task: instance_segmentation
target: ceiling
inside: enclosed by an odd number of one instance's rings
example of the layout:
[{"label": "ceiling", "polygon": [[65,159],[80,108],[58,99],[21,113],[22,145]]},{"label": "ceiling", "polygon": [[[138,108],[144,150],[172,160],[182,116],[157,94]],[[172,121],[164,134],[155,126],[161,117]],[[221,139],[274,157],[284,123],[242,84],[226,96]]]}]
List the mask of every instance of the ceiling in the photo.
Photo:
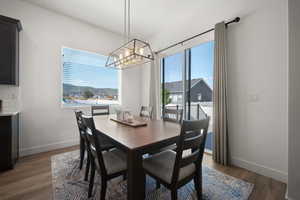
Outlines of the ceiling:
[{"label": "ceiling", "polygon": [[[268,2],[272,2],[272,0],[131,0],[132,30],[133,35],[143,39],[149,39],[153,37],[162,30],[171,25],[174,26],[188,22],[196,22],[198,27],[205,26],[209,23],[215,23],[221,20],[233,18],[238,15],[245,15],[261,6],[267,5]],[[109,31],[119,34],[123,33],[124,0],[22,0],[56,12],[88,23]]]}]

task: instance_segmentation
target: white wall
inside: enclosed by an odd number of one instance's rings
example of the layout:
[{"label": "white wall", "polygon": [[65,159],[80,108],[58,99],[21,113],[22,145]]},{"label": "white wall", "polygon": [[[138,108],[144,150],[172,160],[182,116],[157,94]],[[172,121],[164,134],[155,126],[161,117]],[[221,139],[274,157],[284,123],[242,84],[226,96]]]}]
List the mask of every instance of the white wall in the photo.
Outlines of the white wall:
[{"label": "white wall", "polygon": [[[228,37],[229,64],[228,75],[229,101],[229,124],[230,152],[233,164],[252,170],[264,175],[273,177],[279,180],[287,181],[288,161],[287,157],[288,119],[288,69],[287,65],[288,61],[287,2],[279,0],[272,2],[272,5],[262,5],[256,9],[248,12],[235,11],[242,18],[240,23],[229,26]],[[173,34],[167,34],[163,33],[155,37],[151,42],[154,46],[154,49],[161,48],[166,45],[197,33],[194,21],[190,21],[178,28],[177,24],[167,26],[168,32]],[[146,67],[143,73],[143,81],[149,80],[149,71]],[[142,87],[147,88],[149,83],[145,82]],[[142,103],[147,102],[147,98],[143,98]],[[229,16],[224,16],[227,20]]]},{"label": "white wall", "polygon": [[229,128],[232,163],[271,177],[287,182],[288,163],[287,152],[288,144],[287,140],[288,136],[288,49],[287,1],[278,1],[267,7],[259,9],[255,12],[243,17],[240,23],[229,28],[228,36],[229,52],[229,68],[228,77],[229,99]]},{"label": "white wall", "polygon": [[[20,90],[20,106],[16,106],[21,108],[21,136],[20,141],[21,155],[24,155],[66,146],[78,143],[78,133],[74,116],[72,109],[62,109],[60,100],[61,96],[61,47],[63,46],[95,52],[106,55],[121,44],[122,38],[118,35],[108,32],[102,30],[92,26],[35,6],[25,2],[13,0],[1,0],[0,5],[0,14],[15,18],[20,19],[24,29],[21,34],[21,55],[20,78],[20,89],[13,89],[13,87],[3,86],[0,87],[0,92],[8,102],[15,90]],[[122,103],[135,112],[140,105],[139,91],[140,83],[140,73],[139,69],[133,69],[122,74],[122,85],[128,85],[128,87],[122,87]],[[12,105],[10,108],[15,109]]]},{"label": "white wall", "polygon": [[289,109],[289,163],[288,192],[288,196],[290,200],[295,200],[300,199],[300,192],[299,188],[300,182],[300,172],[299,174],[300,164],[299,156],[300,148],[300,130],[300,125],[299,121],[300,117],[300,78],[299,80],[300,72],[300,14],[300,4],[299,0],[289,0],[289,46]]},{"label": "white wall", "polygon": [[141,102],[141,80],[142,82],[141,75],[141,69],[140,67],[137,67],[128,69],[122,71],[122,84],[121,88],[122,94],[122,106],[126,109],[130,109],[133,113],[138,114],[140,110]]}]

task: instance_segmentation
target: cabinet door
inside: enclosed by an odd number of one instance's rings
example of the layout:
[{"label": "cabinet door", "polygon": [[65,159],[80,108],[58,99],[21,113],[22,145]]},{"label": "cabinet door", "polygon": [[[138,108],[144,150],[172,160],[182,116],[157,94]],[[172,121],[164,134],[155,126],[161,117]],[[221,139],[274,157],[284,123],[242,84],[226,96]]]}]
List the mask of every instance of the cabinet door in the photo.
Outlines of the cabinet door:
[{"label": "cabinet door", "polygon": [[0,74],[0,84],[13,84],[13,85],[17,84],[16,75],[16,45],[17,41],[16,34],[16,26],[13,24],[8,23],[0,21]]},{"label": "cabinet door", "polygon": [[12,135],[11,116],[1,116],[0,119],[0,150],[1,154],[0,159],[0,171],[1,171],[13,168],[11,157],[12,151],[11,152],[12,146]]},{"label": "cabinet door", "polygon": [[11,142],[12,140],[11,151],[12,152],[11,157],[12,157],[11,160],[13,166],[17,161],[19,157],[19,120],[20,114],[19,114],[12,116],[12,122],[11,120],[12,127],[11,138],[12,136]]}]

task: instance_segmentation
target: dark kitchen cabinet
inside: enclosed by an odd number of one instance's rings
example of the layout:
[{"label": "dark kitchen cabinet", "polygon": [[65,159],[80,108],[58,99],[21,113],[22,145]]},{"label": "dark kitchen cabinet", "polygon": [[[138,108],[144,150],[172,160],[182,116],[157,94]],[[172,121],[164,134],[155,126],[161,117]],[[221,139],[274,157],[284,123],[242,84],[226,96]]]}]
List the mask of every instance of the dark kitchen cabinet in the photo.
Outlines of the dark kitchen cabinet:
[{"label": "dark kitchen cabinet", "polygon": [[17,161],[19,157],[19,120],[20,114],[18,113],[16,114],[10,115],[0,116],[0,171],[8,170],[9,169],[13,169],[15,164]]},{"label": "dark kitchen cabinet", "polygon": [[15,85],[19,85],[19,32],[23,29],[19,20],[3,16],[0,15],[0,84]]}]

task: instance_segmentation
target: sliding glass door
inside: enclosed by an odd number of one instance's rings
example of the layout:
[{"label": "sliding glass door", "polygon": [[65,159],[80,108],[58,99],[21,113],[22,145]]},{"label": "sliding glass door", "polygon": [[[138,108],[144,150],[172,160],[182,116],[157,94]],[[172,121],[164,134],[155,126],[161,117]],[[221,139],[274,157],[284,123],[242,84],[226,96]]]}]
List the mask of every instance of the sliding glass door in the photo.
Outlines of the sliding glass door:
[{"label": "sliding glass door", "polygon": [[190,114],[191,119],[200,119],[206,116],[210,116],[210,122],[206,144],[206,150],[212,151],[213,139],[212,131],[213,103],[212,95],[213,91],[213,76],[214,42],[212,41],[194,47],[190,49],[191,58],[190,63],[190,69],[191,73],[190,74],[191,86],[190,99],[191,105],[190,110],[191,110]]},{"label": "sliding glass door", "polygon": [[162,92],[163,96],[162,101],[162,108],[183,109],[184,111],[184,119],[194,120],[197,119],[201,119],[207,116],[211,118],[206,145],[206,151],[212,151],[213,139],[212,126],[213,98],[212,100],[213,84],[213,56],[214,42],[210,41],[199,45],[176,54],[163,58],[162,63]]},{"label": "sliding glass door", "polygon": [[162,87],[162,102],[163,108],[174,109],[183,109],[184,97],[183,77],[184,71],[184,53],[181,52],[164,58],[163,61],[163,67],[162,71],[163,75],[162,78],[163,82]]}]

